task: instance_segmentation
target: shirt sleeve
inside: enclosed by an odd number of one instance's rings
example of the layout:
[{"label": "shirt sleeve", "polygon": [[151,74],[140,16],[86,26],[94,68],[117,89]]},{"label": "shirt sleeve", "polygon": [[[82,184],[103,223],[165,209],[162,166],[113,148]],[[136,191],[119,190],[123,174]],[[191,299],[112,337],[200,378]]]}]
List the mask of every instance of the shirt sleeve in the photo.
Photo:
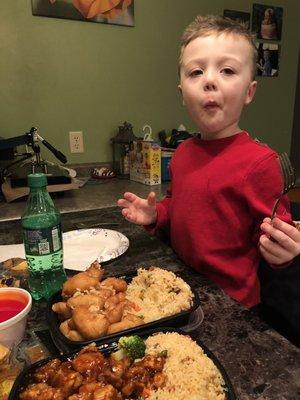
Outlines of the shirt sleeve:
[{"label": "shirt sleeve", "polygon": [[[272,209],[277,198],[281,195],[283,188],[283,179],[278,157],[276,153],[272,153],[256,163],[256,165],[252,166],[245,178],[244,184],[244,188],[248,205],[250,212],[253,217],[255,225],[255,234],[253,239],[257,244],[261,234],[260,225],[265,217],[271,217]],[[288,223],[293,224],[290,212],[290,205],[288,197],[285,195],[280,202],[276,214],[278,218]]]}]

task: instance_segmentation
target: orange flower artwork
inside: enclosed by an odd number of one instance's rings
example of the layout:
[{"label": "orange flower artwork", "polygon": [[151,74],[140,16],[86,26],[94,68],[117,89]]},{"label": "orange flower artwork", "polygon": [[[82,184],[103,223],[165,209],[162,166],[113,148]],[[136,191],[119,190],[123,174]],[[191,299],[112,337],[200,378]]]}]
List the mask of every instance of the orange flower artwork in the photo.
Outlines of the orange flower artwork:
[{"label": "orange flower artwork", "polygon": [[71,19],[86,21],[121,25],[130,26],[134,26],[134,0],[32,0],[32,15]]}]

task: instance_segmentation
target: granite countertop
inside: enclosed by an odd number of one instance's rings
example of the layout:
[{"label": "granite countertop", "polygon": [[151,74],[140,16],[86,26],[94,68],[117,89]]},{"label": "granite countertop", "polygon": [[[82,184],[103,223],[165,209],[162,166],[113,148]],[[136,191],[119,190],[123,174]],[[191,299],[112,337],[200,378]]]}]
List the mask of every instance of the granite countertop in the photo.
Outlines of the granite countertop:
[{"label": "granite countertop", "polygon": [[[62,214],[62,225],[64,231],[74,229],[78,223],[86,222],[87,226],[91,223],[115,223],[110,228],[120,231],[130,239],[130,246],[127,252],[117,259],[109,262],[104,266],[109,275],[135,272],[137,267],[156,265],[179,273],[199,294],[204,317],[203,322],[192,333],[194,338],[201,340],[215,355],[224,367],[240,400],[258,399],[263,400],[295,400],[299,397],[300,389],[300,350],[264,323],[252,313],[231,299],[221,290],[202,276],[184,265],[173,252],[171,248],[156,238],[149,236],[143,228],[129,223],[123,219],[118,207],[108,207],[103,209],[66,213]],[[46,330],[45,303],[34,303],[33,309],[30,314],[26,336],[20,347],[24,349],[37,337],[35,332]],[[0,223],[0,235],[1,243],[16,243],[21,241],[20,221],[13,220]]]},{"label": "granite countertop", "polygon": [[[89,180],[82,188],[56,193],[51,193],[51,196],[61,213],[67,213],[75,211],[92,210],[114,206],[116,205],[116,201],[122,196],[124,192],[129,191],[134,193],[142,197],[146,197],[150,191],[154,191],[159,199],[164,195],[168,184],[164,183],[160,185],[149,186],[126,179],[115,178],[108,180]],[[0,203],[0,221],[19,219],[25,208],[26,202],[26,198],[24,197],[7,204],[4,200]]]}]

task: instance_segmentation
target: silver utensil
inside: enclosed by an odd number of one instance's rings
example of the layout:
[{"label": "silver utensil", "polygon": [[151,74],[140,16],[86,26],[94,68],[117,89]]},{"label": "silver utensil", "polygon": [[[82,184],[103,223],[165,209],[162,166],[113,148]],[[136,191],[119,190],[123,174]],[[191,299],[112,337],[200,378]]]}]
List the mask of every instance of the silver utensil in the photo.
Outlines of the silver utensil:
[{"label": "silver utensil", "polygon": [[295,187],[296,180],[296,176],[295,171],[291,164],[290,160],[287,154],[285,152],[280,155],[279,156],[279,160],[283,178],[283,188],[282,192],[275,202],[272,211],[271,216],[271,220],[275,217],[278,206],[283,196],[288,193],[288,191]]}]

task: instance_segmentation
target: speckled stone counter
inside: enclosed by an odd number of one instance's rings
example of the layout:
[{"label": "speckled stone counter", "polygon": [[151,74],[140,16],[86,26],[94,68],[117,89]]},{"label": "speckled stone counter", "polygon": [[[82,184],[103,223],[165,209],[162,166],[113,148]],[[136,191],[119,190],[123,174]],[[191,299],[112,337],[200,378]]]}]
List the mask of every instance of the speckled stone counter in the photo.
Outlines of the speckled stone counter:
[{"label": "speckled stone counter", "polygon": [[[149,186],[126,179],[114,178],[113,179],[101,180],[88,180],[84,186],[78,189],[55,193],[51,193],[51,194],[56,206],[62,214],[65,213],[92,210],[108,207],[115,206],[117,200],[121,197],[124,192],[129,191],[134,193],[142,197],[146,197],[150,190],[155,192],[158,199],[164,196],[168,183],[164,183],[160,185]],[[0,221],[7,221],[15,219],[19,219],[25,208],[26,202],[26,196],[10,203],[6,203],[3,198],[0,202]]]},{"label": "speckled stone counter", "polygon": [[[256,399],[265,400],[295,400],[300,398],[300,350],[260,320],[253,314],[232,300],[221,290],[202,276],[184,265],[177,257],[170,248],[161,241],[148,235],[143,228],[131,224],[123,219],[118,208],[114,207],[75,213],[62,214],[63,231],[67,231],[75,228],[78,223],[84,222],[88,225],[94,223],[113,223],[118,225],[105,226],[105,228],[118,230],[126,235],[130,241],[130,246],[127,252],[118,259],[106,263],[105,268],[108,274],[127,273],[135,271],[137,267],[154,265],[163,267],[176,272],[180,272],[183,277],[199,294],[204,315],[204,319],[202,323],[193,334],[203,342],[215,354],[226,370],[240,400]],[[29,318],[26,338],[22,344],[23,348],[30,342],[33,332],[47,328],[47,322],[45,318],[45,304],[35,304]],[[21,241],[20,221],[16,220],[0,224],[0,237],[2,243],[16,243]]]}]

